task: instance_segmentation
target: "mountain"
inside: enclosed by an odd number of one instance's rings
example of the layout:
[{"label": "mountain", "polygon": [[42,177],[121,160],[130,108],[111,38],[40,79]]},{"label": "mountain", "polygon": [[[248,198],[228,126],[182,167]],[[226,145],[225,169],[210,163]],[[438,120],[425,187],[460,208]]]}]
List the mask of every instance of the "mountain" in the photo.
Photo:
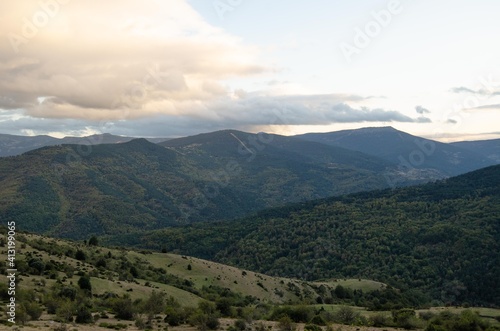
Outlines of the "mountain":
[{"label": "mountain", "polygon": [[469,141],[456,142],[450,144],[451,145],[474,152],[483,156],[497,163],[500,163],[500,139],[495,139],[491,140]]},{"label": "mountain", "polygon": [[126,143],[88,146],[78,145],[64,145],[41,148],[19,156],[0,159],[0,217],[17,221],[20,229],[70,238],[85,238],[92,234],[132,233],[197,222],[212,221],[242,217],[263,209],[290,203],[361,191],[388,187],[389,183],[381,173],[395,173],[395,166],[383,160],[356,152],[275,135],[252,134],[236,131],[221,131],[213,133],[167,141],[160,145],[151,143],[144,139],[136,139]]},{"label": "mountain", "polygon": [[59,144],[59,139],[44,135],[32,137],[24,136],[20,136],[4,134],[0,134],[0,155],[1,157],[17,155],[21,154],[27,151],[39,148],[46,146]]},{"label": "mountain", "polygon": [[500,302],[500,289],[497,284],[500,274],[500,165],[487,168],[434,183],[411,187],[362,193],[302,203],[263,211],[254,216],[236,221],[194,225],[145,233],[139,236],[118,236],[106,238],[110,244],[114,242],[152,248],[164,247],[179,253],[192,255],[277,276],[295,277],[308,280],[338,278],[367,278],[383,282],[401,289],[419,290],[441,304],[473,304],[495,306]]},{"label": "mountain", "polygon": [[367,128],[326,133],[309,133],[297,136],[302,139],[353,150],[394,162],[404,169],[432,169],[438,171],[444,176],[454,176],[499,163],[473,150],[463,148],[459,145],[441,143],[408,134],[390,127],[382,127],[380,128]]},{"label": "mountain", "polygon": [[[104,134],[99,134],[82,137],[65,137],[60,139],[45,135],[35,136],[20,136],[16,135],[0,134],[0,157],[13,156],[22,154],[28,151],[47,146],[51,146],[65,144],[96,145],[99,144],[111,144],[127,142],[136,138],[117,136],[106,133]],[[169,138],[149,138],[148,140],[155,143],[163,142]]]}]

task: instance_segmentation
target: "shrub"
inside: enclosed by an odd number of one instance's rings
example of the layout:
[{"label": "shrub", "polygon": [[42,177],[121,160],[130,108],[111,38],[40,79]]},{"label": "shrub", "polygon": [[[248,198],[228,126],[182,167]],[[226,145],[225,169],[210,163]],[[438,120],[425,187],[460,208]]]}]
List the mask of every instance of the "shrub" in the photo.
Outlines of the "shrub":
[{"label": "shrub", "polygon": [[425,321],[429,321],[437,315],[432,312],[428,311],[424,311],[426,312],[419,312],[419,318],[420,318]]},{"label": "shrub", "polygon": [[235,330],[239,330],[241,331],[245,330],[247,326],[245,321],[241,319],[239,319],[235,321],[234,326],[237,329]]},{"label": "shrub", "polygon": [[78,323],[82,324],[86,324],[93,323],[94,321],[94,319],[90,311],[86,306],[82,305],[77,310],[75,322]]},{"label": "shrub", "polygon": [[175,327],[180,325],[185,322],[185,315],[182,309],[169,307],[166,311],[166,316],[164,320],[167,323],[171,326]]},{"label": "shrub", "polygon": [[71,322],[73,321],[73,317],[75,310],[73,303],[69,301],[62,301],[56,311],[56,314],[59,320],[63,322]]},{"label": "shrub", "polygon": [[115,299],[115,301],[113,305],[113,309],[115,313],[116,318],[126,320],[133,320],[134,318],[135,312],[131,299],[127,297],[123,298]]},{"label": "shrub", "polygon": [[51,330],[56,331],[67,331],[68,329],[67,325],[62,323],[57,326],[56,326]]},{"label": "shrub", "polygon": [[219,326],[220,325],[219,321],[215,315],[210,315],[203,313],[198,313],[193,315],[190,319],[190,323],[195,326],[201,331],[210,330],[216,330]]},{"label": "shrub", "polygon": [[322,331],[322,328],[319,326],[315,324],[307,324],[306,326],[305,324],[304,330],[307,331]]},{"label": "shrub", "polygon": [[86,254],[81,250],[77,250],[77,252],[75,254],[75,259],[79,260],[80,261],[85,261],[86,259]]},{"label": "shrub", "polygon": [[42,314],[43,313],[43,309],[42,308],[38,303],[34,302],[26,302],[24,305],[25,310],[26,312],[29,316],[31,320],[38,320]]},{"label": "shrub", "polygon": [[283,316],[278,322],[278,330],[283,331],[293,331],[296,329],[296,325],[293,322],[290,317],[286,316]]},{"label": "shrub", "polygon": [[310,320],[310,324],[318,326],[325,326],[326,324],[325,320],[324,319],[321,315],[316,315]]},{"label": "shrub", "polygon": [[379,313],[381,314],[377,314],[370,316],[369,321],[370,324],[375,327],[380,327],[389,326],[388,323],[389,322],[387,316],[383,314]]},{"label": "shrub", "polygon": [[410,309],[401,309],[396,311],[392,311],[392,314],[393,320],[396,325],[396,326],[401,327],[405,329],[414,329],[418,327],[418,322],[416,318],[416,314],[414,310]]},{"label": "shrub", "polygon": [[92,291],[92,286],[90,281],[90,277],[87,275],[83,275],[85,276],[81,276],[78,281],[78,286],[79,284],[80,289],[84,290],[85,292],[90,294]]},{"label": "shrub", "polygon": [[456,315],[449,312],[442,312],[437,316],[432,319],[426,329],[426,331],[483,331],[488,329],[489,327],[488,323],[481,319],[478,314],[469,310],[464,310],[460,315]]},{"label": "shrub", "polygon": [[335,313],[334,317],[336,322],[343,324],[349,325],[354,323],[357,318],[359,317],[359,313],[355,312],[353,308],[347,306],[343,306]]},{"label": "shrub", "polygon": [[62,298],[66,298],[72,301],[74,301],[76,297],[77,291],[77,289],[73,286],[65,286],[61,288],[58,293],[58,296]]}]

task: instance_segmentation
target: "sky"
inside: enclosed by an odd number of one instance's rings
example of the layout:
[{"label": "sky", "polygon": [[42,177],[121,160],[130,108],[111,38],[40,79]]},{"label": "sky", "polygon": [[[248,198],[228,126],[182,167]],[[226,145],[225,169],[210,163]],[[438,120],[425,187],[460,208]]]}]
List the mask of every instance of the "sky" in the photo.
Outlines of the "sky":
[{"label": "sky", "polygon": [[82,136],[103,133],[140,137],[176,137],[225,129],[293,135],[308,132],[323,132],[387,125],[412,134],[443,141],[473,140],[500,138],[500,44],[497,39],[500,34],[500,1],[496,0],[412,0],[361,0],[351,1],[329,0],[114,0],[5,0],[0,3],[0,133],[22,135]]}]

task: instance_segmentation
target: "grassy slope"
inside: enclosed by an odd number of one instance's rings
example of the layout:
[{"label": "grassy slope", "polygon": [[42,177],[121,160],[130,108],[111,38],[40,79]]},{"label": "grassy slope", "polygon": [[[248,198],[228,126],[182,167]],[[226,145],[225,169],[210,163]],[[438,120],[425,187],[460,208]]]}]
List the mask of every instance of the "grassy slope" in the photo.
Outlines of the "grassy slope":
[{"label": "grassy slope", "polygon": [[[151,266],[165,269],[167,273],[192,282],[197,290],[205,286],[214,286],[230,289],[234,292],[256,297],[261,302],[279,303],[296,302],[314,299],[317,295],[314,289],[323,284],[328,288],[333,289],[339,284],[353,289],[376,290],[386,285],[368,280],[345,279],[317,282],[306,282],[299,280],[269,276],[201,259],[173,254],[142,252],[108,248],[86,246],[79,242],[72,242],[31,234],[22,234],[28,242],[38,240],[67,249],[82,249],[87,256],[104,255],[110,253],[115,257],[128,260],[138,267],[146,267]],[[161,290],[174,297],[183,305],[194,306],[203,299],[187,291],[172,286],[149,281],[148,287],[145,279],[135,279],[131,282],[127,281],[118,281],[118,273],[104,274],[101,269],[99,277],[92,277],[93,294],[102,294],[106,292],[113,292],[120,295],[127,293],[134,299],[145,296],[155,290]],[[27,252],[40,258],[45,262],[51,260],[57,263],[62,263],[73,267],[78,271],[89,273],[97,270],[93,265],[62,255],[52,255],[45,251],[36,249],[26,243],[23,249],[18,240],[17,260],[25,260]],[[43,279],[47,288],[55,284],[56,280],[49,279],[45,276],[32,275],[21,282],[20,287],[32,288],[39,287]],[[64,273],[59,272],[59,277],[67,284],[71,283],[76,284],[79,278],[76,274],[71,278],[66,278]],[[6,250],[0,250],[0,259],[7,260]],[[188,265],[192,266],[189,271]]]},{"label": "grassy slope", "polygon": [[[324,285],[336,286],[340,285],[354,289],[360,289],[367,291],[379,289],[387,285],[381,283],[363,279],[338,279],[313,283],[268,276],[248,271],[243,277],[243,270],[204,260],[180,255],[155,253],[151,254],[144,254],[134,251],[126,252],[122,250],[98,247],[92,248],[76,243],[29,234],[23,234],[29,240],[41,239],[46,242],[62,246],[85,249],[88,254],[92,250],[99,250],[105,253],[110,252],[114,255],[125,256],[132,261],[136,260],[158,267],[166,267],[169,273],[193,281],[196,287],[200,287],[204,285],[214,285],[231,288],[233,291],[253,295],[264,301],[268,301],[278,303],[297,298],[293,293],[286,290],[286,284],[293,283],[300,287],[301,291],[311,291],[311,286]],[[136,279],[132,282],[126,282],[92,277],[91,281],[94,294],[101,294],[107,292],[112,292],[120,295],[128,293],[133,300],[146,297],[154,290],[163,291],[177,299],[184,306],[195,306],[202,299],[191,293],[168,285],[152,282],[146,287],[146,280]],[[50,255],[45,252],[34,249],[28,245],[21,249],[19,244],[17,259],[22,260],[27,252],[33,252],[44,260],[49,259],[77,267],[86,272],[94,270],[94,266],[63,256]],[[23,288],[49,288],[57,281],[41,276],[24,276],[19,286]],[[49,315],[43,315],[41,321],[31,322],[29,326],[22,328],[26,330],[50,330],[54,325],[51,321],[53,317]],[[494,318],[500,316],[500,309],[480,308],[470,308],[495,325],[499,324]],[[448,307],[435,307],[417,312],[425,312],[430,311],[436,313],[446,310],[458,313],[466,308]],[[390,312],[377,312],[369,311],[361,307],[353,307],[355,311],[366,317],[376,314],[383,314],[390,317]],[[327,311],[334,312],[339,311],[340,305],[313,305],[318,309],[322,307]],[[79,324],[78,329],[83,331],[90,330],[106,330],[96,325],[85,326]],[[283,298],[276,295],[271,289],[275,288],[286,291]],[[234,321],[225,319],[221,322],[224,330],[235,322]],[[107,320],[100,320],[97,324],[104,322],[115,324],[124,322],[111,318]],[[76,284],[79,276],[75,276],[63,282]],[[352,330],[380,330],[377,328],[353,327]],[[6,249],[1,249],[0,254],[0,259],[6,261]],[[171,330],[196,330],[185,325]],[[269,330],[276,330],[276,322],[263,322],[273,327]],[[127,330],[137,330],[130,322],[125,322],[128,326]],[[344,330],[351,330],[350,326],[339,326]],[[303,330],[304,324],[298,324],[298,330]],[[256,284],[261,283],[268,291]],[[394,328],[382,328],[387,331]],[[191,264],[191,271],[186,267]],[[41,286],[42,280],[46,284]]]}]

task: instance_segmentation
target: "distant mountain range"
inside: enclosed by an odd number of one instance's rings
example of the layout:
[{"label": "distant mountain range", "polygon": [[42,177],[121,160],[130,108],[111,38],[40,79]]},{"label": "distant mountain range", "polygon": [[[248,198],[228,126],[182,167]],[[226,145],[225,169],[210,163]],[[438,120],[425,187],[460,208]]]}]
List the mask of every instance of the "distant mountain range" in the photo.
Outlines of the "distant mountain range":
[{"label": "distant mountain range", "polygon": [[500,139],[494,139],[492,140],[468,141],[459,142],[451,143],[451,145],[464,149],[472,151],[490,159],[497,163],[500,163]]},{"label": "distant mountain range", "polygon": [[[231,130],[227,130],[168,140],[156,144],[144,139],[134,139],[109,135],[60,139],[55,146],[46,146],[17,156],[0,158],[0,218],[18,220],[19,228],[40,233],[75,238],[85,238],[92,234],[98,235],[149,230],[198,222],[235,219],[271,207],[356,192],[411,185],[440,179],[498,163],[487,154],[496,146],[487,144],[483,155],[458,146],[440,143],[409,135],[391,128],[372,128],[366,129],[290,137],[264,133],[254,134]],[[54,137],[37,137],[37,144],[52,144]],[[30,144],[21,144],[22,139],[12,138],[11,145],[25,148]],[[71,141],[86,142],[87,145],[64,144]]]},{"label": "distant mountain range", "polygon": [[416,182],[401,175],[396,166],[384,160],[357,152],[285,136],[254,134],[227,130],[154,144],[144,139],[137,139],[124,143],[89,146],[75,145],[49,146],[28,152],[19,156],[0,159],[0,201],[0,218],[17,220],[19,228],[40,233],[76,238],[85,238],[92,234],[120,233],[182,225],[187,223],[228,219],[244,216],[265,208],[342,194],[388,187],[389,183],[382,174],[397,176],[407,185]]},{"label": "distant mountain range", "polygon": [[[0,157],[13,156],[22,154],[28,151],[43,147],[65,144],[98,145],[96,144],[111,144],[127,142],[136,138],[130,137],[117,136],[106,133],[82,137],[65,137],[60,139],[45,135],[33,136],[20,136],[16,135],[0,134]],[[156,143],[162,142],[169,139],[167,138],[148,138],[149,141]]]},{"label": "distant mountain range", "polygon": [[[420,179],[444,177],[457,175],[492,165],[500,163],[500,139],[456,142],[447,144],[411,135],[390,127],[374,127],[325,133],[310,133],[294,136],[294,138],[359,152],[387,161],[392,164],[396,164],[409,176],[413,173],[414,179]],[[0,157],[20,155],[28,151],[43,147],[67,144],[73,144],[92,145],[125,143],[137,138],[113,135],[106,133],[84,137],[66,137],[59,139],[44,135],[40,136],[21,136],[0,134]],[[190,141],[201,140],[217,133],[216,132],[189,137],[175,139],[169,138],[145,138],[150,142],[159,144],[173,139],[172,147]],[[316,144],[313,151],[304,143],[302,150],[307,152],[310,157],[312,152],[317,157],[324,154],[324,150]],[[290,140],[284,141],[278,137],[272,145],[280,144],[286,149],[283,144],[289,144]],[[261,134],[257,137],[272,139],[278,135]],[[298,142],[294,142],[293,151],[298,146]],[[249,146],[253,149],[258,150],[260,146]],[[257,140],[259,145],[263,144]]]},{"label": "distant mountain range", "polygon": [[488,166],[500,163],[500,140],[469,142],[447,144],[411,135],[390,127],[367,128],[326,133],[312,133],[296,136],[305,140],[312,141],[357,151],[396,163],[405,168],[428,169],[435,169],[447,176],[454,176]]}]

